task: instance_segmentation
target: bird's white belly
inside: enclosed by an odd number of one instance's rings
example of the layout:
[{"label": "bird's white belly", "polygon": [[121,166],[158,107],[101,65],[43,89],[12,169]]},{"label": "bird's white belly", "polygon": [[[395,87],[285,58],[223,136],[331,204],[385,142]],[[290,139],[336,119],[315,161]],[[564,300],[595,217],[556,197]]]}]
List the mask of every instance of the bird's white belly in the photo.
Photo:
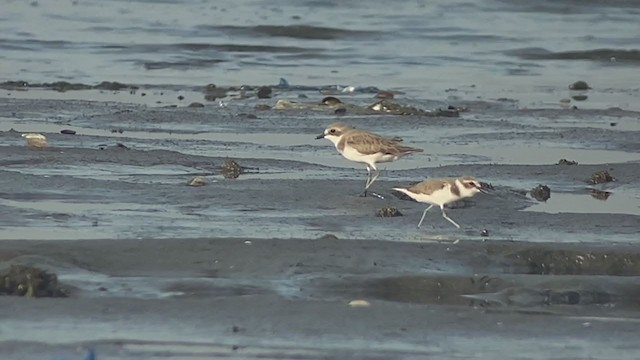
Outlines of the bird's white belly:
[{"label": "bird's white belly", "polygon": [[409,195],[417,201],[421,202],[435,205],[440,206],[449,203],[458,199],[459,197],[452,194],[449,188],[447,187],[436,191],[429,195],[423,194],[415,194]]},{"label": "bird's white belly", "polygon": [[371,165],[377,163],[391,162],[392,161],[397,160],[397,156],[382,153],[364,154],[361,153],[352,147],[346,146],[343,151],[340,152],[342,156],[349,160],[357,162],[366,163]]}]

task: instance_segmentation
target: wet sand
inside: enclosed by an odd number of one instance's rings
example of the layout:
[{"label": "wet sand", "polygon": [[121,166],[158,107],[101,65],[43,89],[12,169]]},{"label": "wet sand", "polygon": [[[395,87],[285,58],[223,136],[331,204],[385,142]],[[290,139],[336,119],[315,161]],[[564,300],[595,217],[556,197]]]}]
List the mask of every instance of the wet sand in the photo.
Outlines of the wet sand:
[{"label": "wet sand", "polygon": [[[256,111],[256,103],[274,104],[277,99],[232,101],[225,107],[209,104],[203,108],[166,108],[120,103],[50,100],[0,99],[0,124],[0,259],[3,269],[13,264],[32,265],[56,273],[71,297],[31,299],[0,296],[0,353],[3,358],[82,357],[85,348],[95,348],[100,359],[210,358],[214,356],[238,358],[452,358],[537,359],[560,358],[625,358],[638,353],[640,248],[636,244],[640,230],[640,167],[638,113],[625,110],[526,109],[510,102],[459,101],[451,105],[469,108],[458,118],[349,114],[338,119],[385,134],[402,136],[406,143],[427,150],[387,166],[373,188],[387,198],[358,198],[367,172],[340,158],[329,143],[312,138],[337,117],[330,111]],[[415,227],[425,206],[397,198],[389,189],[428,178],[469,174],[493,185],[494,191],[454,205],[446,212],[463,227],[456,230],[435,211],[429,213],[421,230]],[[44,149],[26,148],[21,132],[45,133],[51,147]],[[225,179],[220,166],[230,156],[246,169],[237,179]],[[538,203],[527,192],[540,183],[551,187],[551,199]],[[592,172],[608,170],[617,181],[598,185],[587,184]],[[396,206],[404,217],[376,218],[376,208]],[[372,103],[371,97],[357,96],[342,99],[357,104]],[[186,186],[194,176],[205,176],[206,186]],[[347,305],[353,299],[368,300],[370,307],[357,308]],[[578,161],[579,165],[557,165],[561,158]],[[59,134],[61,129],[74,129],[77,135]],[[310,102],[322,97],[310,94]],[[432,108],[420,102],[411,105]]]}]

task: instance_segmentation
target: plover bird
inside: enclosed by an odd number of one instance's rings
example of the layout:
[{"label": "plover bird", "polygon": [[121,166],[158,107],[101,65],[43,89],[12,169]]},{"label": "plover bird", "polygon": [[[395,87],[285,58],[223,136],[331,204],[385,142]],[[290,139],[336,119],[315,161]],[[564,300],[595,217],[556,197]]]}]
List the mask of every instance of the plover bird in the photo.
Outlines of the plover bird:
[{"label": "plover bird", "polygon": [[459,229],[461,227],[456,222],[447,216],[444,210],[444,205],[451,203],[464,198],[471,197],[480,192],[485,192],[482,187],[481,183],[471,176],[463,176],[465,177],[453,178],[429,179],[407,188],[394,188],[394,190],[404,193],[416,201],[431,204],[424,211],[418,225],[419,229],[428,211],[435,205],[439,206],[442,212],[443,217]]},{"label": "plover bird", "polygon": [[21,135],[26,141],[28,146],[33,147],[40,148],[44,148],[48,146],[46,137],[44,135],[36,133],[26,133]]},{"label": "plover bird", "polygon": [[[391,138],[384,137],[367,131],[354,129],[346,124],[337,122],[328,126],[321,135],[317,136],[316,139],[326,138],[334,144],[338,152],[344,157],[349,160],[366,164],[368,175],[364,190],[359,196],[367,196],[367,191],[380,174],[375,164],[395,161],[401,157],[416,152],[422,152],[422,149],[405,146],[399,143],[403,140],[397,137]],[[374,193],[375,196],[382,198],[382,196]]]}]

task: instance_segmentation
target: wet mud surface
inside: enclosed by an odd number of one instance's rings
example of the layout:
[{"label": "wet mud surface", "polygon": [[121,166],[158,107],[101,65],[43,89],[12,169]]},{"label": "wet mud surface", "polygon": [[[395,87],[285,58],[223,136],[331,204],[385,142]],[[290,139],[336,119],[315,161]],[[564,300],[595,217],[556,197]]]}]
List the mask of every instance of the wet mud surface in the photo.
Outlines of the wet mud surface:
[{"label": "wet mud surface", "polygon": [[[423,110],[451,106],[467,109],[457,117],[381,114],[335,114],[332,108],[274,109],[279,98],[297,99],[298,91],[275,93],[271,99],[248,98],[200,107],[156,107],[124,103],[59,100],[0,99],[0,269],[28,267],[56,275],[68,298],[27,299],[1,295],[0,354],[34,359],[55,354],[82,359],[78,349],[95,348],[100,359],[232,357],[237,358],[389,358],[460,357],[509,358],[516,351],[522,359],[623,357],[638,352],[640,249],[637,244],[640,227],[640,161],[638,112],[622,110],[525,109],[510,101],[460,101],[451,103],[394,99]],[[426,150],[381,167],[381,176],[371,189],[385,198],[359,197],[366,179],[365,168],[342,159],[329,142],[313,138],[336,119],[390,136],[401,136],[406,144]],[[451,205],[446,213],[463,227],[456,229],[432,209],[420,230],[415,228],[425,205],[398,197],[390,188],[409,185],[430,177],[473,175],[493,190]],[[47,136],[48,148],[28,148],[21,133],[37,132]],[[375,102],[374,93],[341,97],[345,103],[363,106]],[[551,196],[538,202],[529,192],[540,183],[549,187]],[[320,104],[325,94],[306,92],[305,102]],[[381,216],[380,209],[396,209],[403,216]],[[369,307],[349,307],[351,300],[368,300]],[[270,105],[270,110],[255,110],[258,104]],[[593,181],[602,179],[605,172],[616,181]],[[199,176],[198,187],[188,185]]]}]

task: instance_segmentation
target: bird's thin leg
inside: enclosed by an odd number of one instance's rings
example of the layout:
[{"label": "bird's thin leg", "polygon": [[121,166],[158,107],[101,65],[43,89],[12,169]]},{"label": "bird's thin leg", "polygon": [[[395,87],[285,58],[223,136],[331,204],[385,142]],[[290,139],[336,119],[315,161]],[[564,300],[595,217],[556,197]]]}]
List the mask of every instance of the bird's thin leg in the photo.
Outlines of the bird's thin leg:
[{"label": "bird's thin leg", "polygon": [[444,210],[444,206],[441,206],[442,213],[443,217],[451,223],[458,228],[460,228],[460,225],[459,225],[453,220],[447,216]]},{"label": "bird's thin leg", "polygon": [[361,197],[366,197],[367,195],[367,190],[370,184],[371,180],[371,169],[368,164],[367,167],[367,179],[364,190],[363,192],[358,195]]},{"label": "bird's thin leg", "polygon": [[423,221],[425,217],[427,212],[434,206],[432,205],[431,205],[425,209],[423,213],[421,218],[417,227],[420,228]]},{"label": "bird's thin leg", "polygon": [[379,170],[373,168],[374,174],[370,181],[367,184],[365,190],[369,190],[368,189],[378,177],[379,175]]},{"label": "bird's thin leg", "polygon": [[[369,181],[367,183],[365,188],[365,192],[366,194],[369,188],[378,177],[379,175],[379,170],[375,169],[376,168],[371,167],[371,173],[373,173],[373,176],[371,176]],[[378,193],[372,192],[370,194],[380,199],[384,199],[384,197]]]}]

